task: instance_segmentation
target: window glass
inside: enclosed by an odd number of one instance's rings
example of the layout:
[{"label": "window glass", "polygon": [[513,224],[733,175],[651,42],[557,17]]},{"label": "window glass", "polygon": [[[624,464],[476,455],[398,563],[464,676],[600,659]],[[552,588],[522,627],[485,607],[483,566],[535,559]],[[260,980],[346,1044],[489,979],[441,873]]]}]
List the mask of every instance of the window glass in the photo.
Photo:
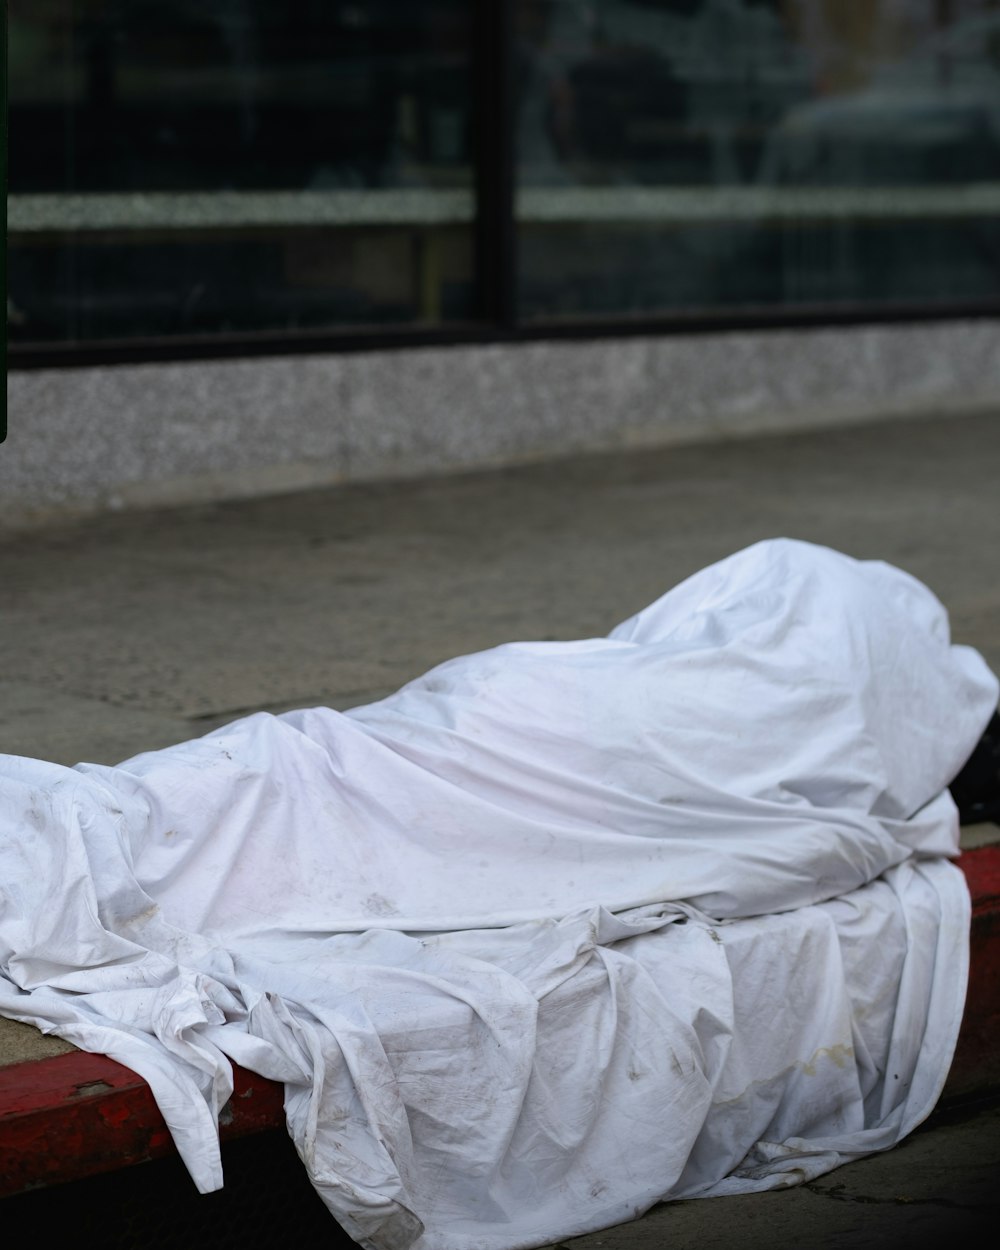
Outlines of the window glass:
[{"label": "window glass", "polygon": [[522,317],[536,320],[766,307],[954,302],[994,299],[1000,292],[1000,5],[994,0],[516,0],[519,304]]},{"label": "window glass", "polygon": [[283,0],[13,0],[9,5],[9,321],[12,342],[58,342],[218,332],[437,323],[470,316],[473,299],[470,62],[470,6],[458,0]]},{"label": "window glass", "polygon": [[[527,326],[600,319],[787,311],[985,305],[1000,296],[1000,0],[482,0],[28,0],[8,5],[9,74],[8,322],[10,343],[30,346],[356,330],[447,328],[481,315],[508,246],[499,207],[485,215],[497,237],[486,242],[487,281],[476,281],[476,186],[486,172],[504,186],[497,126],[510,126],[516,155],[517,318]],[[480,93],[499,50],[486,44],[486,11],[511,17],[514,108],[482,129],[497,151],[475,143]]]}]

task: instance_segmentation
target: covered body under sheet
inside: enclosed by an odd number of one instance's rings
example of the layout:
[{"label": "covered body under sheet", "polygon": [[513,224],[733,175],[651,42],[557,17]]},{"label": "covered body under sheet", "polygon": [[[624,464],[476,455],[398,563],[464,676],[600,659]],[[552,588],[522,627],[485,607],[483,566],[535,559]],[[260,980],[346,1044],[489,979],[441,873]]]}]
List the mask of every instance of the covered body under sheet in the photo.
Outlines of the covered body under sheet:
[{"label": "covered body under sheet", "polygon": [[757,545],[692,577],[602,640],[518,644],[447,662],[381,702],[343,714],[324,709],[249,717],[199,739],[106,768],[2,757],[0,784],[0,1011],[126,1063],[147,1079],[199,1188],[222,1184],[215,1120],[231,1089],[228,1057],[285,1083],[289,1128],[318,1192],[353,1237],[376,1248],[487,1250],[536,1245],[632,1217],[662,1198],[745,1191],[796,1182],[897,1141],[930,1111],[946,1076],[963,1008],[969,899],[956,867],[957,815],[947,790],[997,704],[997,682],[976,652],[950,645],[945,611],[927,589],[899,570],[784,539]]}]

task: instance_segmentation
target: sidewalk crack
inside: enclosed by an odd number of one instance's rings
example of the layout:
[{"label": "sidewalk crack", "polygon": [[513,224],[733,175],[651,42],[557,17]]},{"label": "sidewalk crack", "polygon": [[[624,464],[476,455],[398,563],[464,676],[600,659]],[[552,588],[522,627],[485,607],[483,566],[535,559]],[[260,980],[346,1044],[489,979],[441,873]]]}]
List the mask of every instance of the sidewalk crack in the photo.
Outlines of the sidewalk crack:
[{"label": "sidewalk crack", "polygon": [[977,1204],[971,1205],[946,1198],[914,1198],[903,1195],[882,1198],[850,1193],[844,1184],[831,1187],[818,1186],[809,1182],[802,1187],[812,1193],[832,1199],[839,1202],[874,1205],[895,1205],[932,1206],[965,1211],[994,1210],[995,1208]]}]

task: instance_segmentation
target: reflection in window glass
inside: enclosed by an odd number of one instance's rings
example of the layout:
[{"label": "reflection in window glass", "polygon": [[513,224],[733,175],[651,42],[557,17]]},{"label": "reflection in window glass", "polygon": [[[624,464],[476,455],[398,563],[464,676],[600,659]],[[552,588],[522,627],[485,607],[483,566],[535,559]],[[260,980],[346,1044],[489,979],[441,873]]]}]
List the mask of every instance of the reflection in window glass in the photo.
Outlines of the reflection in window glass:
[{"label": "reflection in window glass", "polygon": [[9,316],[12,341],[42,342],[352,325],[429,324],[470,316],[472,300],[472,216],[469,6],[458,0],[348,0],[24,0],[9,4]]},{"label": "reflection in window glass", "polygon": [[1000,2],[989,0],[517,0],[519,294],[522,315],[534,319],[623,315],[773,305],[986,300],[1000,294]]}]

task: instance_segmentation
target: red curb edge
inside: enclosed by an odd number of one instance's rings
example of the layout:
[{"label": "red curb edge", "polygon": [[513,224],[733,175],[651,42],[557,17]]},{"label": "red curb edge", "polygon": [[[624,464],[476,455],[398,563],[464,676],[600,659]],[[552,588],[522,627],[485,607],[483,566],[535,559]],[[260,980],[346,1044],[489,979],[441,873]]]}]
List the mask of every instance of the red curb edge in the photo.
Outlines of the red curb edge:
[{"label": "red curb edge", "polygon": [[963,1018],[955,1053],[944,1092],[946,1098],[1000,1087],[1000,845],[991,845],[962,853],[957,863],[964,870],[972,901],[969,979]]},{"label": "red curb edge", "polygon": [[[176,1153],[170,1134],[145,1081],[129,1069],[103,1055],[73,1052],[0,1068],[0,1198],[36,1188],[93,1175]],[[233,1065],[234,1093],[220,1114],[220,1136],[223,1141],[260,1131],[284,1126],[283,1086]]]},{"label": "red curb edge", "polygon": [[[174,1154],[173,1142],[146,1083],[135,1073],[105,1056],[76,1051],[53,1057],[0,1068],[0,1198]],[[969,986],[959,1041],[943,1096],[961,1096],[1000,1085],[1000,848],[999,844],[967,851],[958,861],[966,876],[972,898],[972,924]],[[284,1126],[282,1086],[234,1065],[234,1092],[219,1118],[222,1141]]]}]

